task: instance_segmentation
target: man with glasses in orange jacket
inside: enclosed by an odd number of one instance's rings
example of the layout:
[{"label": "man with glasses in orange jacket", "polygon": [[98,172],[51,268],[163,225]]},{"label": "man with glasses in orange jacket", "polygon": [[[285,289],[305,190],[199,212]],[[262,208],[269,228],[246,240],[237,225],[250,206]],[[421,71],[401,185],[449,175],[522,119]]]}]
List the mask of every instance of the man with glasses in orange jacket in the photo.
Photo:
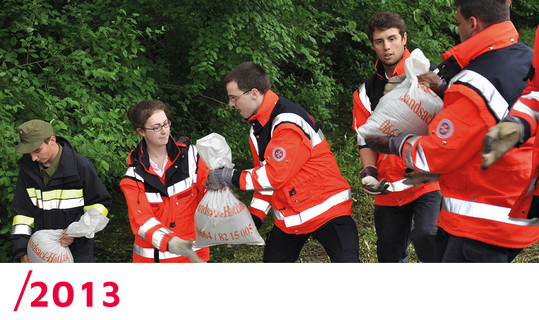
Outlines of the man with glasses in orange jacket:
[{"label": "man with glasses in orange jacket", "polygon": [[245,62],[230,72],[224,80],[229,97],[229,105],[235,108],[242,117],[251,124],[250,141],[254,168],[240,171],[229,168],[211,170],[208,175],[208,189],[219,189],[225,186],[234,186],[244,190],[255,190],[254,196],[249,209],[258,228],[272,207],[273,208],[274,226],[267,239],[263,258],[263,262],[296,262],[303,246],[311,235],[323,246],[332,262],[359,262],[359,240],[357,227],[351,216],[352,197],[349,184],[342,176],[333,154],[322,132],[311,115],[298,105],[270,90],[270,81],[265,69],[253,62]]}]

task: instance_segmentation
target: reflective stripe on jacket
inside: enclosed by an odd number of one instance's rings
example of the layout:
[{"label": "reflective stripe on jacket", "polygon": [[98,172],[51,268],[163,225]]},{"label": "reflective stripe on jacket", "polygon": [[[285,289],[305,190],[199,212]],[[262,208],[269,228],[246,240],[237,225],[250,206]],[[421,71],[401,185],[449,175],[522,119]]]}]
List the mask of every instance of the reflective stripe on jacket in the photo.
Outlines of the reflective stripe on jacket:
[{"label": "reflective stripe on jacket", "polygon": [[253,158],[254,168],[242,171],[240,177],[240,189],[245,190],[256,190],[249,211],[263,220],[271,208],[273,208],[275,225],[285,232],[293,234],[303,234],[312,232],[328,221],[339,216],[350,215],[352,203],[349,184],[343,177],[327,142],[322,132],[308,113],[300,107],[287,99],[278,96],[270,90],[265,93],[263,102],[257,113],[249,119],[251,123],[250,142]]},{"label": "reflective stripe on jacket", "polygon": [[[407,204],[425,194],[434,191],[439,190],[438,182],[426,183],[416,187],[404,184],[405,167],[399,157],[392,155],[379,154],[376,165],[379,179],[385,178],[387,182],[392,184],[393,188],[399,191],[390,193],[383,195],[375,195],[375,204],[382,206],[401,206]],[[375,109],[379,101],[383,95],[384,87],[388,81],[385,75],[385,70],[381,62],[378,59],[375,65],[376,73],[372,76],[355,91],[353,95],[353,129],[357,132],[358,128],[365,124],[367,120]],[[404,62],[410,55],[409,49],[405,48],[403,57],[394,70],[392,76],[402,75],[405,74]],[[359,135],[357,135],[357,144],[360,148],[365,146],[365,142],[361,140]]]},{"label": "reflective stripe on jacket", "polygon": [[[144,138],[128,157],[128,168],[120,184],[127,202],[131,225],[135,238],[133,256],[133,262],[191,262],[187,258],[167,252],[168,242],[174,235],[186,240],[190,239],[195,240],[196,235],[194,223],[194,214],[199,203],[206,191],[202,184],[207,178],[208,169],[203,161],[199,156],[195,147],[186,140],[182,143],[176,142],[171,136],[167,145],[168,162],[162,179],[157,175],[150,164],[146,144]],[[205,261],[209,261],[209,251],[207,247],[197,251],[198,256]]]},{"label": "reflective stripe on jacket", "polygon": [[[26,252],[28,241],[33,232],[44,229],[65,229],[73,222],[78,221],[83,214],[90,208],[94,208],[106,216],[112,201],[111,197],[103,184],[97,175],[94,167],[89,160],[75,153],[69,141],[57,135],[55,140],[63,147],[58,168],[46,186],[43,182],[43,178],[38,163],[31,160],[30,154],[24,154],[18,162],[19,166],[19,173],[12,206],[15,214],[11,233],[15,262],[19,260]],[[93,239],[82,238],[76,238],[70,248],[75,262],[93,262]]]},{"label": "reflective stripe on jacket", "polygon": [[525,87],[525,78],[532,60],[532,51],[524,44],[518,41],[518,33],[510,21],[493,25],[453,48],[443,55],[442,71],[445,64],[451,64],[446,70],[454,70],[455,63],[462,70],[450,78],[450,84],[444,95],[444,108],[429,125],[429,135],[408,139],[402,151],[402,156],[408,167],[418,171],[440,173],[439,181],[444,200],[437,224],[452,235],[469,238],[502,247],[523,248],[537,241],[539,228],[533,221],[512,221],[508,216],[509,212],[525,185],[531,171],[531,162],[522,160],[531,158],[531,145],[530,141],[510,151],[487,169],[481,170],[483,139],[488,129],[503,118]]}]

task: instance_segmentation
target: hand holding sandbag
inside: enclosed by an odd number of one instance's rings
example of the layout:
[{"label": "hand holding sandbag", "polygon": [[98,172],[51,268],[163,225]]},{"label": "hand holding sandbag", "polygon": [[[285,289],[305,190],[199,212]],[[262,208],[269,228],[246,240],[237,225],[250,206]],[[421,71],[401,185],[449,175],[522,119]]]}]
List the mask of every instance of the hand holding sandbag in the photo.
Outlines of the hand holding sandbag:
[{"label": "hand holding sandbag", "polygon": [[404,74],[402,75],[394,76],[388,79],[388,83],[384,86],[384,95],[391,91],[392,90],[406,79],[406,75]]}]

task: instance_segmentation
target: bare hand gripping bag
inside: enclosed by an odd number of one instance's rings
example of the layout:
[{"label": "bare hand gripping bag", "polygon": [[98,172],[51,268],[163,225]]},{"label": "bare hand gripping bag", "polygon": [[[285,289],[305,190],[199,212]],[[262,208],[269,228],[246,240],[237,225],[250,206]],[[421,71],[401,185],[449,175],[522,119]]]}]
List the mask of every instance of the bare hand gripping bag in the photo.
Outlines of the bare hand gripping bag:
[{"label": "bare hand gripping bag", "polygon": [[424,55],[420,49],[414,49],[410,56],[405,62],[406,79],[392,90],[382,97],[372,114],[367,120],[365,124],[357,129],[357,145],[365,145],[365,136],[399,136],[405,134],[424,135],[428,135],[428,125],[437,114],[442,110],[443,102],[433,91],[418,82],[417,76],[429,72],[430,62]]},{"label": "bare hand gripping bag", "polygon": [[[232,192],[228,187],[218,190],[208,190],[200,202],[195,213],[195,219],[196,239],[193,246],[200,247],[225,244],[234,245],[246,244],[249,245],[264,245],[265,243],[258,232],[248,209]],[[216,133],[211,134],[196,141],[196,147],[201,157],[207,165],[209,169],[217,169],[223,167],[232,168],[234,165],[231,160],[231,152],[230,148],[227,144],[224,137]]]},{"label": "bare hand gripping bag", "polygon": [[[63,229],[45,229],[34,232],[29,241],[27,247],[27,253],[29,258],[32,263],[73,263],[74,261],[72,254],[69,247],[63,247],[59,241],[63,234]],[[80,237],[93,238],[96,232],[103,230],[108,223],[109,219],[101,214],[98,210],[91,208],[83,214],[79,220],[71,223],[67,228],[66,235],[73,237]]]},{"label": "bare hand gripping bag", "polygon": [[37,231],[33,234],[29,240],[27,248],[27,253],[29,258],[32,263],[72,263],[74,262],[72,254],[69,247],[63,247],[58,240],[62,237],[63,229],[46,229]]}]

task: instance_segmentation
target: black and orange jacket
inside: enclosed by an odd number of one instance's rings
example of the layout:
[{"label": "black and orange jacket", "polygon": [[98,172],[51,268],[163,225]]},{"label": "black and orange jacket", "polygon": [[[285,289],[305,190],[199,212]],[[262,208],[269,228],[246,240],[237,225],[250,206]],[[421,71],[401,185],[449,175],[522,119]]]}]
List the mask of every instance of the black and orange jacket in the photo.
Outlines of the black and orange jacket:
[{"label": "black and orange jacket", "polygon": [[486,170],[481,170],[483,140],[487,131],[506,116],[526,85],[526,79],[532,60],[532,50],[525,44],[519,41],[519,35],[512,22],[506,21],[489,27],[456,46],[444,54],[441,70],[459,70],[456,74],[449,75],[449,85],[444,94],[444,108],[429,125],[429,135],[409,138],[402,149],[403,162],[409,167],[417,171],[439,173],[439,182],[443,197],[442,208],[437,224],[450,234],[480,241],[497,246],[512,248],[523,248],[539,241],[539,226],[532,221],[510,219],[508,214],[528,182],[530,176],[533,139],[508,152]]},{"label": "black and orange jacket", "polygon": [[256,114],[248,120],[251,124],[250,139],[254,168],[241,171],[238,183],[241,190],[256,190],[249,209],[251,213],[263,220],[272,207],[275,225],[285,232],[291,234],[304,234],[312,232],[328,221],[339,216],[350,215],[352,202],[349,184],[342,176],[330,147],[312,116],[299,106],[287,99],[279,96],[270,90],[265,93],[264,99]]},{"label": "black and orange jacket", "polygon": [[[194,215],[199,202],[207,191],[202,184],[207,180],[208,168],[199,156],[195,147],[186,139],[181,142],[177,142],[170,136],[167,146],[168,160],[163,177],[159,177],[151,166],[144,138],[136,148],[132,150],[128,158],[128,168],[120,184],[127,202],[131,226],[135,237],[133,252],[133,262],[191,262],[185,256],[171,254],[167,249],[169,240],[175,236],[185,240],[191,239],[195,240],[196,235],[194,223]],[[209,248],[195,249],[201,259],[209,261]]]}]

